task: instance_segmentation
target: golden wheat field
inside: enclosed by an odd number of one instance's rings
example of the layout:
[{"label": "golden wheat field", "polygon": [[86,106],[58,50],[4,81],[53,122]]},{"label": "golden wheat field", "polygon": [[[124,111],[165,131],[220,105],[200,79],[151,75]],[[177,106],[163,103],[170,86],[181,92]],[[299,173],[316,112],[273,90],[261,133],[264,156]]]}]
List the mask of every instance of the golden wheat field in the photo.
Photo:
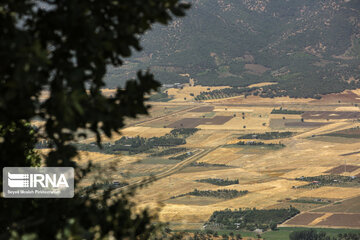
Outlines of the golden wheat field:
[{"label": "golden wheat field", "polygon": [[[305,99],[294,99],[286,97],[269,99],[252,96],[245,98],[243,96],[199,102],[195,102],[188,94],[198,95],[202,91],[206,91],[207,87],[195,87],[187,86],[182,89],[169,89],[168,93],[175,98],[169,102],[152,102],[149,116],[131,120],[130,125],[122,130],[121,134],[106,140],[111,143],[124,136],[130,138],[139,136],[146,139],[171,135],[173,130],[181,126],[185,128],[189,125],[199,130],[186,138],[186,143],[175,148],[185,148],[169,155],[156,155],[169,148],[159,147],[140,154],[130,154],[80,153],[80,162],[91,161],[105,165],[115,161],[117,169],[109,174],[115,182],[125,176],[128,183],[137,184],[140,180],[150,176],[155,176],[156,180],[145,187],[138,190],[134,200],[142,207],[156,208],[160,206],[159,216],[161,220],[168,221],[173,229],[200,229],[215,210],[253,208],[267,209],[278,206],[290,206],[289,201],[296,199],[326,199],[332,202],[360,196],[360,188],[356,186],[323,186],[316,188],[303,187],[308,183],[298,179],[302,177],[314,177],[328,174],[331,169],[347,164],[349,170],[338,173],[344,176],[360,176],[360,138],[332,135],[340,130],[360,128],[360,122],[356,119],[323,119],[318,117],[323,111],[344,113],[349,112],[360,112],[359,108],[354,106],[349,102],[334,103],[334,99],[341,98],[342,94],[335,94],[321,100]],[[187,195],[196,189],[200,191],[227,189],[242,191],[247,190],[249,194],[231,199]],[[238,139],[244,136],[257,136],[269,132],[291,132],[290,136],[273,139]],[[208,178],[237,180],[238,184],[221,186],[199,181]],[[305,114],[275,114],[271,111],[279,108],[313,113],[316,119],[311,119]],[[314,209],[319,205],[308,203],[295,203],[305,213]],[[185,153],[191,154],[182,160],[175,158]]]}]

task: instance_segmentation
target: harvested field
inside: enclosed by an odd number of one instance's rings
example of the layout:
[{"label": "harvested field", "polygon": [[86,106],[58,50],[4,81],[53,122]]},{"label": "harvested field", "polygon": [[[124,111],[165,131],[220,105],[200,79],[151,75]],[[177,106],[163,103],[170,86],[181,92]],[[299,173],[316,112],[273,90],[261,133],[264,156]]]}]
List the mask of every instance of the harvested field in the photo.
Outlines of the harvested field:
[{"label": "harvested field", "polygon": [[112,139],[115,140],[119,139],[123,136],[125,136],[132,137],[139,136],[147,138],[164,136],[164,135],[169,133],[172,129],[170,128],[157,128],[143,127],[138,126],[134,127],[129,127],[122,130],[121,133],[123,135],[118,135]]},{"label": "harvested field", "polygon": [[299,194],[299,197],[323,198],[331,199],[331,198],[335,199],[342,198],[348,198],[355,197],[360,195],[360,189],[358,188],[335,187],[326,186],[324,187],[318,188],[303,192],[304,193]]},{"label": "harvested field", "polygon": [[[358,139],[348,138],[342,137],[326,136],[328,135],[322,136],[318,136],[317,135],[309,137],[309,140],[313,141],[317,141],[329,143],[335,143],[348,144],[352,144],[355,142],[360,142],[360,138]],[[354,154],[352,153],[348,154],[350,155]],[[342,156],[344,155],[340,155],[338,156]],[[344,156],[346,156],[345,154]]]},{"label": "harvested field", "polygon": [[359,95],[358,96],[355,92],[348,90],[347,90],[341,93],[334,93],[325,95],[319,100],[314,100],[311,102],[324,103],[328,104],[333,103],[339,103],[340,100],[340,103],[356,103],[360,102]]},{"label": "harvested field", "polygon": [[296,119],[291,118],[289,119],[285,119],[271,118],[270,121],[270,127],[273,129],[277,129],[277,130],[289,128],[309,128],[320,127],[328,124],[329,123],[315,122],[302,122],[300,118]]},{"label": "harvested field", "polygon": [[[334,99],[334,103],[327,105],[318,100],[308,99],[296,99],[285,97],[272,99],[255,96],[210,100],[205,104],[192,101],[193,95],[200,91],[206,91],[209,87],[184,87],[184,89],[169,89],[169,94],[174,96],[174,100],[167,103],[153,102],[150,116],[143,116],[130,122],[130,126],[122,130],[124,136],[135,136],[139,135],[144,137],[163,136],[174,128],[183,128],[196,127],[201,129],[187,138],[185,147],[191,151],[203,151],[205,154],[193,159],[184,165],[177,166],[179,161],[168,160],[168,156],[164,157],[149,157],[151,153],[132,155],[114,155],[96,154],[82,155],[81,165],[90,159],[105,166],[113,163],[117,170],[108,174],[112,181],[126,179],[130,183],[139,181],[152,174],[162,176],[167,173],[170,174],[139,190],[134,200],[142,207],[156,208],[160,202],[164,204],[159,213],[160,219],[177,225],[176,229],[185,229],[187,225],[199,230],[215,210],[255,207],[259,209],[286,208],[292,206],[304,211],[286,224],[300,226],[318,227],[318,223],[331,220],[330,216],[335,214],[360,213],[360,188],[326,186],[315,189],[296,188],[307,183],[293,179],[303,176],[309,177],[326,174],[360,175],[360,138],[351,138],[347,136],[329,136],[328,134],[340,132],[345,133],[344,129],[353,129],[360,125],[357,121],[343,119],[338,117],[349,117],[345,114],[360,113],[353,104],[345,104]],[[272,131],[289,131],[299,133],[289,138],[280,140],[286,147],[276,150],[263,147],[244,146],[228,147],[228,145],[238,143],[238,137],[247,134],[271,132]],[[220,189],[249,190],[249,195],[229,200],[217,199],[206,197],[187,196],[171,199],[171,197],[196,190],[215,190]],[[305,112],[309,111],[317,114],[326,113],[301,122],[302,115],[270,114],[271,110],[281,108]],[[239,184],[222,187],[195,181],[203,178],[216,178],[238,180]],[[315,203],[319,199],[326,199],[330,201],[328,205]],[[264,139],[264,143],[278,143],[280,139],[268,141]],[[347,164],[347,174],[342,169],[345,159]],[[296,201],[299,199],[314,199],[314,202]],[[322,118],[332,114],[328,121]],[[195,162],[203,163],[196,167]],[[315,104],[308,104],[311,100]],[[117,136],[108,141],[113,141]],[[360,130],[354,133],[360,134]]]},{"label": "harvested field", "polygon": [[200,125],[203,120],[204,119],[198,118],[186,118],[182,119],[172,123],[166,127],[173,128],[195,128],[199,125]]},{"label": "harvested field", "polygon": [[208,102],[217,102],[222,103],[227,105],[234,104],[248,104],[262,106],[273,106],[277,104],[299,103],[305,103],[313,101],[313,99],[298,98],[296,99],[288,97],[265,98],[257,96],[249,96],[245,99],[244,96],[237,96],[239,97],[234,97],[225,99],[221,99],[211,100],[205,101]]},{"label": "harvested field", "polygon": [[303,112],[302,117],[305,119],[355,119],[360,118],[360,112],[358,111],[308,111],[304,113]]},{"label": "harvested field", "polygon": [[212,106],[203,106],[205,107],[201,107],[190,110],[189,112],[209,112],[213,111],[214,107]]},{"label": "harvested field", "polygon": [[360,153],[360,151],[356,151],[356,152],[347,153],[339,155],[340,156],[348,156],[358,154]]},{"label": "harvested field", "polygon": [[172,128],[195,128],[200,125],[221,125],[233,118],[230,116],[216,116],[212,118],[185,118],[175,122],[167,126],[167,127]]},{"label": "harvested field", "polygon": [[340,174],[346,172],[352,172],[358,169],[359,167],[360,169],[360,166],[350,165],[341,165],[336,167],[335,167],[325,172],[325,173],[336,174]]},{"label": "harvested field", "polygon": [[358,127],[354,128],[346,129],[334,132],[327,134],[326,135],[338,137],[342,137],[355,138],[360,138],[360,128]]},{"label": "harvested field", "polygon": [[286,122],[285,125],[287,127],[318,127],[323,126],[328,124],[329,123],[315,122],[302,122],[295,121],[291,122]]},{"label": "harvested field", "polygon": [[181,197],[167,200],[166,203],[175,204],[195,205],[199,205],[201,206],[214,204],[222,201],[221,199],[213,197],[201,197],[195,196],[188,195]]},{"label": "harvested field", "polygon": [[216,87],[214,86],[210,87],[202,86],[187,86],[185,85],[182,89],[178,88],[173,88],[167,89],[168,95],[172,96],[173,98],[174,99],[169,102],[178,102],[193,101],[195,96],[199,95],[202,92],[210,91],[215,90],[227,88],[230,88],[227,86],[220,86]]},{"label": "harvested field", "polygon": [[260,87],[272,85],[278,84],[278,82],[262,82],[260,83],[252,84],[247,87],[249,88],[256,87]]},{"label": "harvested field", "polygon": [[216,112],[237,112],[250,113],[255,111],[252,109],[241,108],[227,107],[218,107],[213,110]]},{"label": "harvested field", "polygon": [[309,211],[315,208],[317,208],[320,206],[317,204],[302,203],[286,202],[281,202],[283,203],[274,204],[276,205],[271,205],[265,208],[266,209],[276,209],[285,208],[294,207],[302,212],[307,211]]},{"label": "harvested field", "polygon": [[341,202],[337,202],[334,204],[322,207],[312,211],[315,212],[321,212],[340,213],[360,213],[360,196],[357,197],[345,200]]},{"label": "harvested field", "polygon": [[324,215],[324,213],[307,213],[300,214],[289,220],[290,221],[285,222],[286,225],[307,225],[314,221],[316,219]]},{"label": "harvested field", "polygon": [[337,111],[359,111],[360,110],[359,107],[338,107],[334,110]]},{"label": "harvested field", "polygon": [[360,214],[352,214],[340,213],[338,214],[334,214],[316,224],[316,226],[322,226],[341,227],[352,227],[356,228],[360,227]]},{"label": "harvested field", "polygon": [[[215,116],[214,118],[207,120],[209,119],[205,119],[205,123],[203,123],[201,124],[208,125],[221,125],[225,123],[231,119],[233,118],[230,116]],[[210,120],[212,121],[209,121]]]}]

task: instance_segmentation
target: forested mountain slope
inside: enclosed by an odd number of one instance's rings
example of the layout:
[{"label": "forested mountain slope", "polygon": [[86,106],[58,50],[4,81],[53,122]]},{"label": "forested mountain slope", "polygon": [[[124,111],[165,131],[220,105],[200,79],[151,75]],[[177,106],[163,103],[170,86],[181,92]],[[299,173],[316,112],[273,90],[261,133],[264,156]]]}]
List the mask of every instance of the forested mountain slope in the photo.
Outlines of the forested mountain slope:
[{"label": "forested mountain slope", "polygon": [[268,81],[275,81],[279,84],[265,87],[262,91],[262,96],[288,95],[295,97],[311,97],[321,94],[341,91],[347,88],[360,87],[360,0],[197,0],[193,0],[191,9],[185,18],[175,20],[170,27],[157,26],[143,38],[144,52],[129,60],[123,69],[110,69],[108,76],[108,82],[112,85],[119,84],[119,79],[123,80],[133,75],[136,70],[142,67],[150,67],[160,81],[164,83],[179,82],[186,82],[189,78],[178,74],[188,74],[195,79],[197,84],[208,85],[219,85],[244,86],[254,83]]}]

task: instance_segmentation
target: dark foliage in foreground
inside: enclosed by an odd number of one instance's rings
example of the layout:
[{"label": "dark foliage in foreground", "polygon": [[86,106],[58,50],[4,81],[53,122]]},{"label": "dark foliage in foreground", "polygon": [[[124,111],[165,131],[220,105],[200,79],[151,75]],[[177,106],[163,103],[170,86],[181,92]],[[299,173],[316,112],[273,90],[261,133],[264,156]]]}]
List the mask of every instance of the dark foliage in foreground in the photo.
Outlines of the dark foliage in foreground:
[{"label": "dark foliage in foreground", "polygon": [[[175,0],[133,1],[93,0],[70,1],[1,0],[0,6],[0,168],[20,166],[39,166],[40,162],[34,150],[35,143],[45,139],[51,142],[54,146],[46,156],[42,166],[57,167],[75,167],[76,184],[80,182],[92,168],[90,164],[87,168],[79,167],[74,159],[78,152],[71,142],[85,136],[87,131],[95,134],[97,144],[101,144],[102,136],[111,137],[113,132],[118,132],[124,125],[124,118],[129,117],[133,118],[140,114],[147,114],[148,106],[144,105],[145,97],[160,86],[149,72],[138,72],[135,79],[129,80],[111,96],[103,95],[101,89],[105,86],[104,77],[108,66],[119,67],[123,64],[125,58],[131,56],[132,52],[141,50],[140,37],[156,23],[168,24],[174,16],[183,16],[188,5]],[[155,217],[146,210],[136,212],[129,198],[135,191],[123,192],[116,195],[111,190],[99,191],[96,186],[90,189],[78,189],[73,199],[0,199],[0,239],[102,239],[106,238],[125,239],[147,239],[155,229],[153,221]],[[30,128],[30,121],[35,118],[45,121],[45,126],[39,131]],[[45,89],[49,96],[45,99],[39,98]],[[3,183],[0,176],[0,190]]]}]

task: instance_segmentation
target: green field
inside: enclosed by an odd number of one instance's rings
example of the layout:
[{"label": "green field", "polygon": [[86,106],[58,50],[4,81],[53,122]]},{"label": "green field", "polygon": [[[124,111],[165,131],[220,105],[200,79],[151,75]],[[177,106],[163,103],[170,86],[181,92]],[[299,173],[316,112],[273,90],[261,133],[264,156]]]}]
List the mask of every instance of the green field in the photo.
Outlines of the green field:
[{"label": "green field", "polygon": [[[289,240],[289,235],[294,231],[296,231],[307,230],[311,228],[282,227],[278,229],[280,230],[274,231],[269,231],[265,232],[260,236],[264,239],[269,240]],[[320,228],[312,228],[319,232],[326,232],[330,237],[336,236],[341,233],[343,234],[346,233],[360,233],[360,228],[359,230],[349,229],[340,229]],[[245,231],[238,231],[222,230],[218,230],[220,231],[216,231],[220,237],[223,234],[228,234],[228,236],[230,232],[233,232],[236,236],[236,234],[240,233],[242,237],[251,237],[256,238],[257,234],[253,232]],[[197,232],[199,231],[190,230],[188,231],[185,232]]]}]

